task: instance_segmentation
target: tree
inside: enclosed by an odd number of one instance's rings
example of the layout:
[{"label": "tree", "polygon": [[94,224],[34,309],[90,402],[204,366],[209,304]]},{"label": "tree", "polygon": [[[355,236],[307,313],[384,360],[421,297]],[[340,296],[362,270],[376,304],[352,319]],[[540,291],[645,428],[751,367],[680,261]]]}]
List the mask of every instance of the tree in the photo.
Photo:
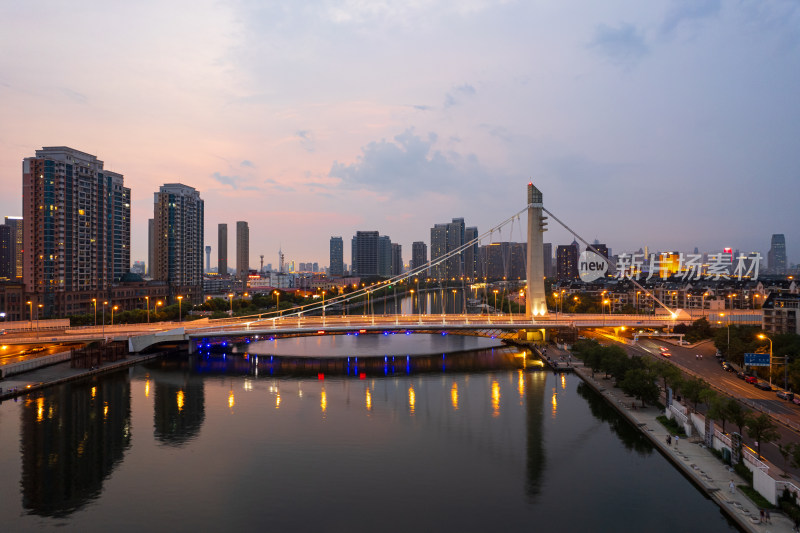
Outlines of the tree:
[{"label": "tree", "polygon": [[658,387],[655,383],[653,375],[643,368],[629,369],[625,374],[624,378],[619,382],[619,386],[625,393],[635,397],[642,401],[643,408],[646,403],[655,403],[659,397],[659,391]]},{"label": "tree", "polygon": [[692,403],[694,412],[697,410],[697,404],[703,399],[705,392],[708,388],[707,382],[700,378],[692,378],[694,379],[689,379],[683,382],[680,389],[682,394],[688,401]]},{"label": "tree", "polygon": [[725,433],[725,425],[728,420],[728,416],[727,403],[733,399],[727,398],[723,398],[716,394],[710,401],[707,415],[712,419],[721,422],[722,432]]},{"label": "tree", "polygon": [[738,432],[741,436],[743,429],[748,423],[751,415],[751,412],[743,407],[738,401],[732,398],[729,398],[725,405],[725,410],[727,414],[727,418],[738,428]]},{"label": "tree", "polygon": [[661,378],[665,394],[669,387],[672,387],[673,391],[679,389],[682,378],[682,372],[676,367],[670,363],[660,360],[653,360],[651,367],[656,375]]},{"label": "tree", "polygon": [[751,417],[747,424],[747,434],[756,441],[757,451],[759,458],[761,458],[760,449],[762,443],[768,443],[776,441],[780,438],[777,428],[771,417],[763,413],[755,417]]}]

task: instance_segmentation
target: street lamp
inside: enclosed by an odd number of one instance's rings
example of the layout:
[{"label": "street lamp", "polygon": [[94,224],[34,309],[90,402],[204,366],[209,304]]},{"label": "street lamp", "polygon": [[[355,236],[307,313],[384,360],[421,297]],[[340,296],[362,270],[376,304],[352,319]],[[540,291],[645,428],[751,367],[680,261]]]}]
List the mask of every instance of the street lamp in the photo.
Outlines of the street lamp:
[{"label": "street lamp", "polygon": [[97,316],[97,302],[96,298],[93,298],[92,301],[94,305],[94,325],[96,328]]},{"label": "street lamp", "polygon": [[280,292],[277,290],[276,290],[272,293],[275,295],[276,295],[276,309],[279,311],[279,317],[281,313],[280,310],[279,304]]},{"label": "street lamp", "polygon": [[[726,322],[727,332],[727,351],[726,356],[730,358],[730,314],[729,312],[728,317],[728,318]],[[725,314],[726,313],[720,313],[719,316],[724,318]]]},{"label": "street lamp", "polygon": [[454,304],[453,310],[454,308],[454,314],[456,314],[456,300],[457,290],[453,288],[452,292],[454,296]]},{"label": "street lamp", "polygon": [[322,310],[323,320],[325,317],[325,296],[326,292],[324,289],[322,292],[321,290],[322,298]]},{"label": "street lamp", "polygon": [[[769,337],[764,334],[758,334],[758,338],[763,340],[765,339],[769,341],[769,381],[770,387],[772,384],[772,358],[773,352],[772,341]],[[785,389],[786,384],[784,384]]]},{"label": "street lamp", "polygon": [[103,315],[102,329],[102,333],[104,337],[104,322],[105,310],[106,306],[108,303],[109,302],[105,301],[103,302],[102,317]]},{"label": "street lamp", "polygon": [[234,293],[229,293],[228,295],[230,302],[230,315],[232,318],[233,314],[233,306],[232,308]]},{"label": "street lamp", "polygon": [[179,304],[179,322],[182,322],[182,302],[183,296],[181,295],[177,296],[177,297]]},{"label": "street lamp", "polygon": [[39,317],[44,304],[38,304],[37,309],[36,331],[36,336],[38,339],[39,333]]},{"label": "street lamp", "polygon": [[494,296],[494,306],[495,314],[497,314],[497,295],[499,291],[496,289],[493,290]]},{"label": "street lamp", "polygon": [[112,313],[111,316],[111,324],[113,327],[114,323],[114,312],[120,308],[116,305],[111,308]]},{"label": "street lamp", "polygon": [[29,322],[31,322],[31,326],[33,321],[32,316],[32,301],[27,301],[26,304],[29,305]]},{"label": "street lamp", "polygon": [[150,320],[149,301],[149,296],[147,296],[145,297],[147,304],[147,321],[149,324]]}]

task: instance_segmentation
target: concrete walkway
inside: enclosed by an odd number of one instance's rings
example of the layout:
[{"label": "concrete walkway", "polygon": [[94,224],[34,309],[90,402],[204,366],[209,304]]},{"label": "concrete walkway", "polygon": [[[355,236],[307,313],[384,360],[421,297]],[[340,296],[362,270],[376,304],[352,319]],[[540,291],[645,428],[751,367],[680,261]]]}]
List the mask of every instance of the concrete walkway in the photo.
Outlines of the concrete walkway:
[{"label": "concrete walkway", "polygon": [[710,451],[706,448],[699,437],[675,440],[671,446],[666,444],[666,438],[669,433],[655,418],[664,413],[656,407],[639,408],[640,403],[613,386],[613,380],[603,378],[603,373],[597,373],[593,379],[589,368],[577,367],[576,372],[585,382],[599,393],[624,416],[641,429],[661,452],[699,487],[703,490],[736,522],[746,531],[757,532],[793,532],[793,524],[789,518],[777,511],[771,512],[771,523],[760,523],[760,509],[743,493],[737,487],[732,494],[729,487],[732,478],[736,486],[747,484],[731,468],[725,465]]},{"label": "concrete walkway", "polygon": [[0,401],[8,399],[31,392],[35,390],[69,381],[115,370],[133,365],[162,356],[163,352],[145,355],[129,354],[124,359],[113,362],[107,362],[94,369],[71,368],[69,361],[55,364],[50,366],[40,368],[16,375],[0,381]]}]

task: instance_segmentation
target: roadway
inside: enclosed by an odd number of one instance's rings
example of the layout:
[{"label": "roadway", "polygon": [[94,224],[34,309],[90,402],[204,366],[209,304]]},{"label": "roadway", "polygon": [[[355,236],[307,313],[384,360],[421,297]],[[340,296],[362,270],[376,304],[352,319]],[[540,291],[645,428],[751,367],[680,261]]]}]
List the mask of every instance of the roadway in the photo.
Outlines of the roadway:
[{"label": "roadway", "polygon": [[[657,359],[667,360],[688,374],[701,377],[718,391],[737,399],[755,412],[762,411],[771,415],[777,423],[781,443],[800,442],[800,406],[777,397],[775,392],[761,390],[737,377],[735,373],[725,371],[714,355],[717,350],[710,339],[692,347],[681,346],[667,341],[640,338],[636,345],[627,344],[631,339],[623,339],[611,333],[597,331],[584,333],[585,335],[614,342],[621,343],[630,355],[640,355],[645,354]],[[776,442],[762,447],[762,455],[774,465],[800,476],[800,469],[790,468],[781,455]],[[666,347],[672,355],[668,358],[662,357],[660,347]],[[727,420],[725,430],[729,432],[739,429]],[[745,429],[744,442],[755,449],[754,441],[747,437]],[[698,411],[704,413],[707,406],[698,404]],[[703,358],[696,358],[697,353]]]}]

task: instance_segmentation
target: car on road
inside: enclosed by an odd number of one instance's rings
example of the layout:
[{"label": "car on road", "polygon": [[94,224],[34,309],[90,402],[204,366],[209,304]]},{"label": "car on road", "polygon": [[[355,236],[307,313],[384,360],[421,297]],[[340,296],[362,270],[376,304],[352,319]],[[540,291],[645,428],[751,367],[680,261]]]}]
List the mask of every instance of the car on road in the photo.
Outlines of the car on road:
[{"label": "car on road", "polygon": [[735,370],[733,366],[729,363],[727,362],[723,362],[722,365],[722,367],[725,371],[730,372],[735,372]]},{"label": "car on road", "polygon": [[661,354],[663,356],[668,358],[671,357],[672,354],[670,352],[666,351],[662,351]]},{"label": "car on road", "polygon": [[756,388],[758,388],[762,390],[770,391],[772,390],[772,386],[767,382],[763,381],[757,381],[755,384]]},{"label": "car on road", "polygon": [[736,373],[737,378],[744,380],[746,378],[746,374],[742,371]]},{"label": "car on road", "polygon": [[793,404],[800,405],[800,396],[794,396],[792,400],[791,400]]},{"label": "car on road", "polygon": [[758,383],[758,379],[754,376],[745,376],[744,380],[745,380],[746,383],[754,384]]},{"label": "car on road", "polygon": [[782,390],[778,390],[776,394],[780,398],[789,401],[793,401],[795,395],[791,392]]}]

